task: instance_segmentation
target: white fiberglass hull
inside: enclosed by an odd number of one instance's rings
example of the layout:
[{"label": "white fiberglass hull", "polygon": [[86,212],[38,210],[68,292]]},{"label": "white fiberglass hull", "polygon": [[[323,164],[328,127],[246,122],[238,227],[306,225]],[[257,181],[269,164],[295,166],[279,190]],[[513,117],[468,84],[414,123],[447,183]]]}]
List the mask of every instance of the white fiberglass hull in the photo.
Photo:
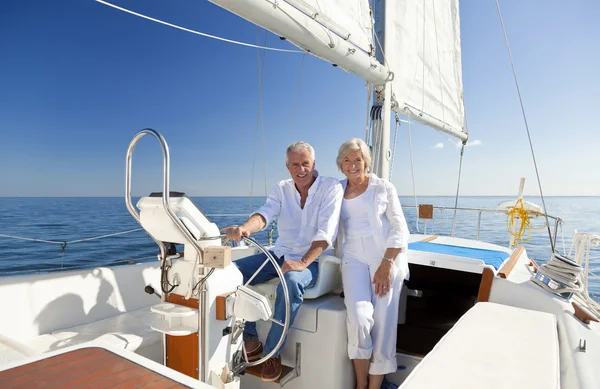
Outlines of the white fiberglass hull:
[{"label": "white fiberglass hull", "polygon": [[[4,277],[0,278],[0,292],[4,298],[0,304],[4,320],[0,321],[0,334],[5,337],[0,343],[0,354],[7,356],[9,349],[14,351],[11,361],[4,359],[1,370],[19,363],[18,359],[36,358],[71,347],[80,347],[87,342],[103,342],[111,347],[135,353],[162,364],[163,350],[162,337],[149,329],[146,313],[152,305],[160,301],[158,297],[144,292],[144,286],[151,285],[159,292],[160,269],[158,263],[152,263],[43,274]],[[548,293],[528,280],[533,270],[525,252],[520,258],[507,278],[494,277],[489,292],[488,302],[552,314],[556,319],[560,375],[557,379],[561,388],[600,388],[600,372],[595,368],[600,360],[600,327],[597,323],[585,324],[574,317],[571,302]],[[314,388],[331,378],[333,386],[347,387],[353,381],[351,365],[347,358],[344,332],[345,312],[338,295],[330,295],[308,302],[322,308],[300,312],[295,327],[291,329],[288,343],[282,353],[284,364],[294,365],[297,343],[302,344],[301,375],[285,385],[289,388]],[[388,377],[397,384],[401,384],[421,361],[421,357],[399,354],[397,362],[407,368]],[[459,259],[447,257],[445,263],[438,262],[437,266],[454,266],[457,271],[468,271],[473,269],[474,264],[468,261],[461,264]],[[241,388],[259,388],[269,386],[257,378],[247,375],[242,378]],[[439,237],[445,242],[484,248],[493,247],[481,242]],[[317,328],[329,326],[337,328],[342,337],[319,333]],[[506,327],[503,332],[495,334],[499,338],[510,338],[519,328]],[[330,366],[332,358],[339,360],[333,372],[322,371],[318,366]],[[426,259],[415,254],[411,265],[424,266]],[[264,335],[267,325],[259,325],[259,332]],[[494,370],[486,373],[492,375],[503,366],[495,366]],[[422,236],[413,235],[412,240],[421,239]],[[313,333],[307,326],[315,326]],[[19,356],[19,345],[23,347]]]}]

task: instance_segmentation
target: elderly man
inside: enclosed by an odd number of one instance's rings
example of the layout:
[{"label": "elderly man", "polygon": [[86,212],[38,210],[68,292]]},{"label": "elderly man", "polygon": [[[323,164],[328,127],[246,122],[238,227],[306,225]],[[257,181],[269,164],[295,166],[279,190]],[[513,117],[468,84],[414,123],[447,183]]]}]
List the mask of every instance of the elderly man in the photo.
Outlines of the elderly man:
[{"label": "elderly man", "polygon": [[[343,190],[338,180],[333,178],[320,176],[315,169],[315,155],[313,147],[304,142],[295,142],[286,149],[286,166],[292,178],[278,183],[270,193],[265,204],[257,211],[241,226],[228,228],[227,236],[236,242],[268,226],[274,218],[278,217],[278,236],[272,253],[283,271],[290,298],[290,325],[292,324],[302,303],[305,289],[315,285],[318,273],[317,258],[331,245],[337,231],[343,194]],[[255,323],[247,323],[244,332],[245,347],[249,360],[258,360],[263,353],[269,353],[274,349],[284,329],[278,325],[272,325],[264,346],[259,342]],[[266,259],[264,253],[241,259],[235,262],[242,274],[246,283]],[[276,381],[280,376],[282,371],[279,349],[274,356],[262,365],[261,378],[265,381]],[[274,311],[274,318],[279,321],[285,320],[285,303],[281,283],[278,287]],[[272,264],[268,263],[253,280],[251,284],[263,283],[278,276]]]}]

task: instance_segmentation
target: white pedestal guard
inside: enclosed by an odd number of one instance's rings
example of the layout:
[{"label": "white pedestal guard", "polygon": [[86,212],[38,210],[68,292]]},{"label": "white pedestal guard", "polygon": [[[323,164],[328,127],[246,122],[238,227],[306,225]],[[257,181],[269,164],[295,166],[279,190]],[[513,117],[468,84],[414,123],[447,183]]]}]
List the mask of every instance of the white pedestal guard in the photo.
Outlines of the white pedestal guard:
[{"label": "white pedestal guard", "polygon": [[151,324],[151,328],[156,331],[175,336],[182,336],[189,335],[198,331],[198,310],[196,309],[170,303],[162,303],[151,307],[151,312],[158,314],[159,318],[154,318]]}]

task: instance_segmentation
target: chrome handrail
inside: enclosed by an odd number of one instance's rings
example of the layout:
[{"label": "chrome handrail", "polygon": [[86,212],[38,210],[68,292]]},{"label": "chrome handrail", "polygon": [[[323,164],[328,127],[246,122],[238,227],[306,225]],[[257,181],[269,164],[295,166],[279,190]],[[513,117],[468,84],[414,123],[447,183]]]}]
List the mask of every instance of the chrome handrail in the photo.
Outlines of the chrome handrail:
[{"label": "chrome handrail", "polygon": [[[149,128],[140,131],[135,135],[128,148],[126,162],[126,193],[125,197],[128,210],[141,225],[139,213],[135,209],[131,201],[131,169],[132,155],[136,145],[139,140],[146,135],[151,135],[159,141],[163,154],[163,189],[162,204],[167,214],[194,247],[199,254],[203,251],[197,241],[181,221],[175,214],[170,205],[170,156],[168,146],[163,136],[155,130]],[[159,245],[161,252],[161,258],[166,260],[166,248],[163,243],[152,237],[153,240]]]},{"label": "chrome handrail", "polygon": [[[152,129],[144,129],[136,134],[130,143],[127,151],[126,160],[125,183],[125,200],[127,208],[130,213],[141,226],[140,215],[139,214],[133,205],[131,199],[131,175],[132,155],[136,145],[139,140],[146,135],[152,135],[158,140],[161,145],[163,153],[163,175],[164,179],[163,188],[163,198],[166,192],[168,198],[170,162],[169,151],[165,140],[158,132]],[[166,247],[163,242],[156,239],[147,231],[148,234],[160,248],[161,260],[166,260]]]},{"label": "chrome handrail", "polygon": [[[433,206],[433,209],[443,211],[447,210],[462,211],[474,211],[478,212],[477,235],[476,240],[480,241],[481,219],[482,213],[486,212],[489,213],[499,213],[508,214],[508,210],[497,209],[475,208],[459,207],[455,207]],[[562,218],[546,214],[546,215],[548,219],[553,219],[555,223],[554,228],[553,242],[552,243],[555,248],[556,244],[559,224],[563,223]],[[403,209],[416,209],[416,206],[402,206]],[[539,216],[544,216],[544,214],[539,214]],[[454,236],[453,231],[450,236]]]},{"label": "chrome handrail", "polygon": [[[443,211],[447,210],[468,211],[473,211],[493,213],[501,213],[508,214],[508,210],[493,209],[479,208],[475,208],[455,207],[451,206],[447,207],[443,206],[433,206],[434,210],[437,209]],[[416,206],[409,206],[403,205],[402,208],[405,209],[416,209]],[[546,215],[550,218],[556,220],[562,220],[561,218],[550,215]],[[543,216],[545,214],[539,214],[539,216]]]}]

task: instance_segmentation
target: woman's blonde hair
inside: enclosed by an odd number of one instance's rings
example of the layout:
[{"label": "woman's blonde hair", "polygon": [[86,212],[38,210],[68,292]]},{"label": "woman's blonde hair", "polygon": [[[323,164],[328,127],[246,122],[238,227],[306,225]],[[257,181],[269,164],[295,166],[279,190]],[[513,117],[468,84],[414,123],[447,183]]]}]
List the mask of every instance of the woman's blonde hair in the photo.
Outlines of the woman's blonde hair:
[{"label": "woman's blonde hair", "polygon": [[340,171],[342,171],[342,167],[341,167],[343,159],[352,151],[360,150],[366,165],[366,171],[369,171],[371,167],[371,153],[369,148],[366,143],[362,140],[358,138],[352,138],[341,145],[338,151],[338,155],[336,161],[337,166]]}]

